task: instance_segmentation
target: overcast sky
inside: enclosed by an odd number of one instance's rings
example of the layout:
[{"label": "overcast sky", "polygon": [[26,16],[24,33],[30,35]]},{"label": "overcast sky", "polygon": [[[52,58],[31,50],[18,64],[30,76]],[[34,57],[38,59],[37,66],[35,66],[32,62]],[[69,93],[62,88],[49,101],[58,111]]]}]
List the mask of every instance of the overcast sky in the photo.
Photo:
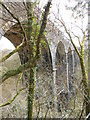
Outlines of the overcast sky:
[{"label": "overcast sky", "polygon": [[[72,29],[71,23],[74,21],[71,15],[72,13],[73,12],[68,9],[68,10],[65,9],[65,5],[68,5],[68,7],[74,7],[76,4],[75,0],[69,0],[70,1],[68,4],[68,0],[54,0],[52,2],[52,6],[50,12],[53,13],[55,13],[57,17],[60,15],[61,15],[64,20],[66,24],[69,29]],[[12,43],[8,42],[6,38],[2,37],[2,39],[0,41],[0,49],[6,48],[13,49],[14,49],[14,46],[10,44]],[[79,19],[75,24],[79,25],[79,26],[84,28],[82,29],[85,29],[88,22],[88,17],[86,14],[85,19],[84,18],[82,22],[82,19]],[[49,0],[40,0],[40,2],[39,6],[42,10],[43,8],[43,7],[47,2]],[[78,28],[73,28],[73,30],[75,33],[76,34],[82,37],[80,32]],[[49,16],[52,21],[56,20],[55,19],[53,15],[52,13],[51,15]],[[61,13],[57,14],[58,13],[58,9],[56,8],[59,8],[60,12]],[[78,44],[76,40],[75,39],[75,43]],[[63,30],[62,28],[61,32]],[[83,26],[82,24],[83,21]]]}]

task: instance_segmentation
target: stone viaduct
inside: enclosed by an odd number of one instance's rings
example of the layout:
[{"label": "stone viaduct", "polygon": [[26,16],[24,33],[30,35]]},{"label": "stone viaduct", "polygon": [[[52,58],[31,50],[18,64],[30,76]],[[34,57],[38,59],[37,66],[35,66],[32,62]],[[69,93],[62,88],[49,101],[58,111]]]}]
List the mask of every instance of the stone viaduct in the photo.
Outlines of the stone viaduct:
[{"label": "stone viaduct", "polygon": [[[54,95],[56,95],[56,93],[62,90],[67,91],[69,92],[72,88],[72,84],[71,84],[73,80],[73,76],[75,67],[75,52],[72,45],[69,40],[66,39],[60,30],[56,27],[55,27],[54,23],[53,23],[49,20],[48,19],[46,30],[46,41],[47,41],[49,45],[47,48],[43,47],[42,48],[42,57],[40,58],[44,58],[45,62],[49,65],[51,65],[52,73],[52,79],[54,86]],[[16,21],[8,14],[4,8],[2,8],[2,21],[0,20],[2,24],[1,25],[2,30],[0,31],[1,37],[2,35],[4,36],[10,40],[12,44],[16,47],[17,46],[21,43],[23,39],[22,35],[22,31],[20,31],[20,29]],[[8,2],[4,3],[7,5],[11,12],[12,10],[13,14],[17,16],[21,22],[22,22],[26,21],[27,17],[26,16],[26,11],[25,7],[22,2],[21,4],[19,1],[19,3],[15,2],[15,3]],[[27,52],[28,52],[26,47],[24,47],[20,52],[19,50],[20,61],[21,59],[21,64],[27,62]],[[39,9],[37,8],[36,7],[34,13],[38,18],[41,18],[41,13]],[[42,68],[38,63],[38,70]],[[40,19],[39,20],[40,23]]]}]

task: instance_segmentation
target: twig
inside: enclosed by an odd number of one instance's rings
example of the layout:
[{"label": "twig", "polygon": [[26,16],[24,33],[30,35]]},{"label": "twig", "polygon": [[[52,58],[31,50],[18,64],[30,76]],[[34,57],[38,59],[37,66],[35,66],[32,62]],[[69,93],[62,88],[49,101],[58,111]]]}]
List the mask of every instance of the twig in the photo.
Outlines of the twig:
[{"label": "twig", "polygon": [[11,104],[16,98],[25,88],[21,88],[13,98],[13,99],[5,103],[0,105],[0,107],[4,107]]}]

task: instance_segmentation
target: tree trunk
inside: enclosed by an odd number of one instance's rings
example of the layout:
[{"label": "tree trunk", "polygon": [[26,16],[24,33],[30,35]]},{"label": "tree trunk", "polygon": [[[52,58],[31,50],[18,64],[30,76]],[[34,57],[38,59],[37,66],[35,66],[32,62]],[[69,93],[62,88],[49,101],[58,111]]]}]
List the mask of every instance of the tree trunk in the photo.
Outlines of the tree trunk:
[{"label": "tree trunk", "polygon": [[35,78],[36,70],[35,69],[37,68],[30,68],[29,73],[29,82],[28,95],[28,120],[33,120],[33,106],[34,94],[35,82]]},{"label": "tree trunk", "polygon": [[80,59],[81,68],[82,72],[82,81],[84,88],[84,98],[86,105],[86,117],[90,112],[90,97],[89,99],[90,92],[88,82],[87,72],[86,71],[84,62],[84,58],[83,55]]}]

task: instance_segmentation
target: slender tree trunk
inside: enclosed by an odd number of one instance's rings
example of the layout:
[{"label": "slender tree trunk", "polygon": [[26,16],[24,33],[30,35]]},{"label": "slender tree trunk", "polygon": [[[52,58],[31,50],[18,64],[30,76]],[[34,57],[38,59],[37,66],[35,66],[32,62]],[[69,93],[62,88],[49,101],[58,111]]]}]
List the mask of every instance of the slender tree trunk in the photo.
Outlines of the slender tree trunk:
[{"label": "slender tree trunk", "polygon": [[[32,30],[33,30],[32,26],[33,20],[33,10],[31,0],[29,1],[27,0],[26,4],[27,12],[27,16],[28,20],[27,25],[27,41],[28,53],[28,57],[29,63],[34,64],[33,61],[33,56],[34,58],[33,53],[33,42],[34,42],[31,38]],[[28,96],[28,107],[27,105],[28,111],[28,115],[27,116],[28,120],[33,120],[33,106],[34,92],[34,84],[35,80],[34,76],[35,74],[34,67],[31,67],[29,64],[29,71],[28,75],[29,73],[29,78],[28,83],[29,81],[28,85],[29,83]]]},{"label": "slender tree trunk", "polygon": [[89,87],[88,83],[88,79],[87,74],[85,67],[84,57],[82,56],[80,59],[81,68],[82,72],[82,80],[84,88],[84,98],[86,105],[86,117],[90,112],[90,95],[89,97],[90,93]]}]

